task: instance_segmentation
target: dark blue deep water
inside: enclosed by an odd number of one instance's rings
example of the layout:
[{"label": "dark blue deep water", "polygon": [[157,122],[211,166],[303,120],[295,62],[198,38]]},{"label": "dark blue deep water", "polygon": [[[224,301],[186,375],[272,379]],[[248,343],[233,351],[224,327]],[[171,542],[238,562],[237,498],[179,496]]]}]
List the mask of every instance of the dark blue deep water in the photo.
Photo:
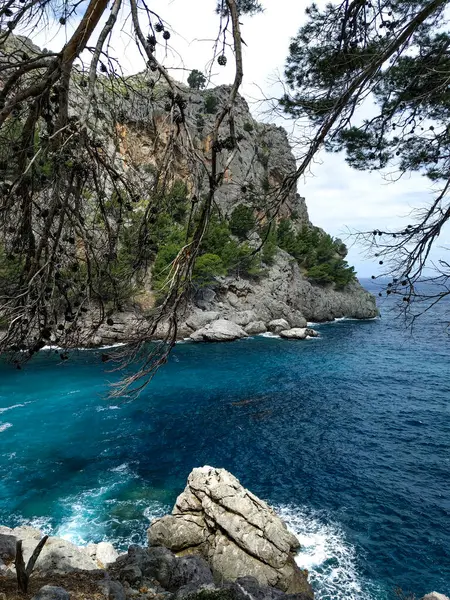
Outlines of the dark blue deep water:
[{"label": "dark blue deep water", "polygon": [[362,322],[347,320],[318,326],[322,338],[298,343],[260,337],[229,344],[178,344],[168,363],[137,401],[106,400],[107,383],[116,378],[100,360],[101,352],[87,351],[74,352],[65,364],[52,352],[43,352],[20,372],[5,364],[0,366],[0,524],[31,523],[80,543],[109,539],[120,545],[144,540],[148,520],[170,508],[192,468],[206,464],[225,467],[237,475],[245,486],[274,505],[301,539],[304,548],[297,561],[308,568],[319,600],[392,599],[396,585],[419,596],[433,590],[450,594],[450,341],[446,327],[450,305],[441,303],[418,323],[412,336],[385,304],[380,319]]}]

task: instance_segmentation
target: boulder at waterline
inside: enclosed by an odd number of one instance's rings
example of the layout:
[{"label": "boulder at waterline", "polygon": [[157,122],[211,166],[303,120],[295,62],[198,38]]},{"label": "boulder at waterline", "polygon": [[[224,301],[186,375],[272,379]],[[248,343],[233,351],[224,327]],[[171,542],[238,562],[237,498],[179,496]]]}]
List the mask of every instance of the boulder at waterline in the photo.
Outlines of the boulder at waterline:
[{"label": "boulder at waterline", "polygon": [[219,313],[216,311],[203,311],[197,310],[192,313],[186,322],[186,325],[193,330],[198,330],[219,318]]},{"label": "boulder at waterline", "polygon": [[231,321],[224,319],[218,319],[207,325],[203,328],[190,335],[191,339],[196,342],[200,342],[204,341],[208,342],[223,341],[231,341],[249,336],[242,327]]},{"label": "boulder at waterline", "polygon": [[431,592],[431,593],[425,595],[421,600],[450,600],[446,595],[439,593],[435,592]]},{"label": "boulder at waterline", "polygon": [[277,334],[284,330],[288,330],[290,329],[290,325],[286,319],[280,318],[281,319],[276,319],[269,322],[268,325],[268,329],[273,333]]},{"label": "boulder at waterline", "polygon": [[245,327],[245,331],[250,335],[256,335],[261,333],[265,333],[267,330],[267,328],[264,322],[265,321],[252,321],[246,326]]},{"label": "boulder at waterline", "polygon": [[314,595],[305,575],[297,566],[294,560],[294,553],[300,545],[297,539],[269,506],[243,487],[235,477],[225,470],[211,467],[195,468],[188,477],[187,487],[177,500],[172,513],[152,522],[148,531],[148,540],[150,545],[164,546],[180,554],[200,554],[207,560],[217,580],[236,580],[241,577],[252,576],[262,585],[268,585],[289,593],[303,593],[310,599]]},{"label": "boulder at waterline", "polygon": [[313,329],[309,328],[293,328],[288,330],[280,331],[279,334],[282,338],[289,339],[306,339],[309,337],[318,337],[319,333]]}]

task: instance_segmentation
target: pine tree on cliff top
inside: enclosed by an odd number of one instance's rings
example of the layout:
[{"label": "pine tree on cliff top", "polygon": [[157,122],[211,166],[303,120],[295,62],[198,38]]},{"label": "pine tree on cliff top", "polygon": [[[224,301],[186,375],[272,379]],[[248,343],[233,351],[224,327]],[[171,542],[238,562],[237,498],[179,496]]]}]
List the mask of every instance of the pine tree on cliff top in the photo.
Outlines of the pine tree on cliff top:
[{"label": "pine tree on cliff top", "polygon": [[[345,149],[347,162],[357,170],[386,170],[397,179],[416,171],[429,178],[435,192],[432,199],[412,216],[411,224],[400,230],[375,230],[359,234],[359,238],[379,260],[391,277],[388,293],[397,293],[406,311],[414,299],[434,302],[449,293],[450,264],[442,259],[430,278],[445,287],[430,298],[422,295],[415,285],[425,275],[428,255],[450,217],[449,189],[450,185],[450,96],[448,83],[450,74],[450,36],[446,30],[448,13],[446,0],[419,1],[403,0],[347,0],[320,8],[314,4],[307,8],[307,21],[291,42],[285,70],[286,92],[281,101],[284,111],[300,122],[306,119],[312,127],[305,142],[305,151],[294,180],[304,173],[318,149],[324,145],[328,151],[337,152]],[[373,104],[370,118],[363,118],[360,108],[367,100]]]}]

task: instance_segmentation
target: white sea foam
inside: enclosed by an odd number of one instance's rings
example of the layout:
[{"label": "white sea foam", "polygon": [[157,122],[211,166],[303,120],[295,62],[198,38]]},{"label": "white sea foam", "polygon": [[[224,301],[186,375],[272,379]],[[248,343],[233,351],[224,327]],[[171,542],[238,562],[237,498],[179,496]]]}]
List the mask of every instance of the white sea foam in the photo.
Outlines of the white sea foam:
[{"label": "white sea foam", "polygon": [[124,342],[117,342],[117,343],[105,345],[97,347],[84,347],[64,348],[57,345],[46,345],[41,348],[41,351],[80,351],[99,350],[103,350],[115,348],[124,346],[127,344]]},{"label": "white sea foam", "polygon": [[263,332],[265,333],[257,334],[257,335],[262,337],[271,338],[280,339],[280,336],[271,332]]},{"label": "white sea foam", "polygon": [[129,472],[129,467],[128,463],[122,463],[122,464],[116,467],[110,469],[111,472]]},{"label": "white sea foam", "polygon": [[153,503],[144,509],[143,514],[146,519],[150,522],[157,518],[164,516],[168,511],[168,507],[165,506],[159,503]]},{"label": "white sea foam", "polygon": [[120,407],[116,405],[110,405],[108,406],[97,406],[96,409],[97,412],[100,412],[108,410],[120,410]]},{"label": "white sea foam", "polygon": [[376,316],[376,317],[361,319],[350,317],[343,317],[335,318],[334,320],[318,322],[307,322],[308,327],[324,325],[337,324],[341,322],[348,321],[368,321],[379,320],[381,316]]},{"label": "white sea foam", "polygon": [[[124,342],[118,342],[113,344],[101,346],[96,349],[102,350],[125,346],[127,344]],[[88,350],[93,348],[79,348],[81,349],[85,349]]]},{"label": "white sea foam", "polygon": [[15,404],[7,407],[0,408],[0,414],[13,409],[25,406],[31,403],[31,401],[27,401],[29,402]]},{"label": "white sea foam", "polygon": [[46,345],[41,348],[41,351],[48,351],[55,350],[62,351],[63,349],[63,348],[56,345]]},{"label": "white sea foam", "polygon": [[377,592],[372,584],[364,579],[359,570],[357,557],[355,548],[347,539],[340,526],[336,523],[325,521],[318,515],[308,510],[293,506],[279,506],[274,509],[286,523],[289,529],[296,535],[300,542],[302,548],[296,557],[296,561],[300,568],[308,570],[310,579],[315,591],[316,600],[377,600],[384,595]]},{"label": "white sea foam", "polygon": [[39,530],[48,535],[55,535],[52,525],[51,518],[49,517],[42,516],[40,517],[35,517],[32,519],[23,519],[22,525],[29,525]]},{"label": "white sea foam", "polygon": [[54,535],[60,537],[78,545],[84,545],[92,541],[94,537],[102,536],[103,532],[100,509],[107,501],[108,496],[113,488],[122,483],[122,480],[110,482],[97,488],[85,491],[78,495],[65,498],[63,504],[70,509],[69,515],[63,519],[56,529]]},{"label": "white sea foam", "polygon": [[6,422],[4,423],[0,423],[0,433],[8,429],[13,426],[11,423]]}]

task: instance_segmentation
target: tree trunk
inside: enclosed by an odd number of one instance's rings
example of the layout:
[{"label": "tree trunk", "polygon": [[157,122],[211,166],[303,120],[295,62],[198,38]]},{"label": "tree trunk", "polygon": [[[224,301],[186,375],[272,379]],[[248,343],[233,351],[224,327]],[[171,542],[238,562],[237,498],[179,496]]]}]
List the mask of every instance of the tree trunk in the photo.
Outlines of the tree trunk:
[{"label": "tree trunk", "polygon": [[40,540],[28,562],[26,568],[24,562],[22,546],[22,540],[18,540],[16,544],[16,553],[15,564],[18,587],[18,590],[23,593],[27,593],[29,580],[35,564],[48,538],[47,534]]}]

